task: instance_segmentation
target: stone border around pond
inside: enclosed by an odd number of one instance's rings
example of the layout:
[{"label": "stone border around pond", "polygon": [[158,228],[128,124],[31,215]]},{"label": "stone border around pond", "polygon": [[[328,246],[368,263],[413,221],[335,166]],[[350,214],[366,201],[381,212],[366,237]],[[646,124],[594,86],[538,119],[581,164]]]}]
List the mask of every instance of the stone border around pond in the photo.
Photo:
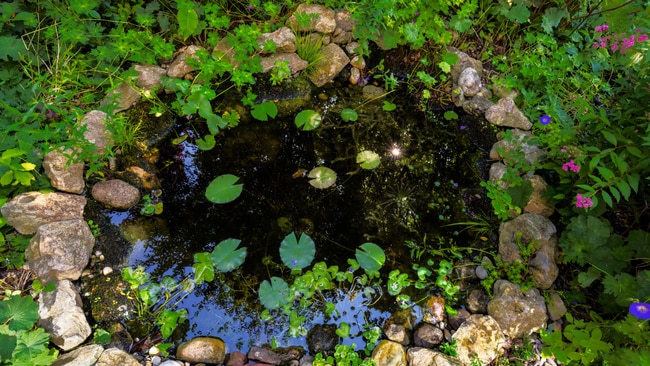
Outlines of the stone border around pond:
[{"label": "stone border around pond", "polygon": [[[401,365],[469,365],[475,357],[485,363],[491,362],[508,347],[508,340],[522,338],[545,328],[548,320],[558,321],[567,311],[558,293],[550,291],[548,305],[538,289],[549,290],[558,276],[557,258],[557,230],[548,218],[554,211],[543,197],[547,185],[540,175],[527,176],[535,190],[522,214],[501,224],[499,231],[499,255],[506,264],[523,259],[516,242],[518,232],[526,243],[536,241],[535,252],[527,265],[537,286],[525,292],[517,285],[501,279],[494,284],[492,301],[482,290],[476,290],[468,296],[468,308],[473,314],[463,309],[454,317],[445,318],[443,298],[430,298],[427,308],[430,314],[415,329],[391,316],[383,326],[385,339],[379,342],[371,355],[378,366]],[[91,328],[84,314],[78,288],[71,282],[78,280],[90,259],[95,240],[82,214],[86,203],[82,163],[67,164],[69,152],[54,150],[44,157],[43,166],[52,186],[61,192],[48,193],[26,192],[14,198],[2,207],[2,214],[17,231],[23,234],[35,233],[25,254],[28,268],[43,282],[56,281],[56,290],[38,296],[39,323],[51,336],[52,343],[64,351],[54,365],[135,365],[148,364],[168,366],[181,364],[174,360],[163,360],[154,346],[149,351],[150,361],[138,360],[123,350],[95,345],[80,346],[91,336]],[[533,123],[515,106],[513,92],[502,92],[497,103],[492,103],[493,95],[483,84],[482,63],[455,49],[449,48],[460,57],[451,70],[454,103],[471,115],[484,117],[488,122],[500,127],[511,128],[520,143],[496,142],[489,157],[498,161],[491,166],[489,179],[496,184],[504,173],[508,160],[497,151],[522,148],[530,162],[540,159],[544,153],[538,147],[525,143]],[[309,79],[318,87],[330,82],[346,65],[351,64],[350,84],[358,84],[365,64],[354,52],[352,33],[353,24],[348,11],[335,12],[320,5],[302,5],[296,11],[318,14],[309,30],[327,34],[330,39],[327,68]],[[176,357],[192,363],[207,363],[240,366],[251,360],[271,364],[310,365],[313,357],[289,350],[285,353],[253,346],[246,355],[238,351],[226,354],[225,345],[218,338],[198,337],[178,347]],[[109,93],[103,102],[117,101],[113,113],[124,112],[159,85],[161,76],[186,77],[193,69],[185,62],[200,48],[189,46],[180,49],[168,68],[149,65],[135,65],[139,76],[135,88],[125,83]],[[94,184],[91,191],[94,200],[123,211],[137,204],[141,197],[138,189],[118,178]],[[278,60],[288,60],[292,72],[296,73],[306,67],[295,53],[295,35],[288,26],[262,36],[258,41],[261,45],[270,38],[278,45],[278,53],[263,56],[262,62],[266,71]],[[107,113],[94,110],[87,113],[80,122],[86,129],[83,136],[101,151],[111,144],[111,137],[106,128]],[[457,342],[458,358],[452,358],[433,349],[445,339]],[[488,272],[480,265],[472,270],[481,279]],[[214,50],[232,56],[228,47],[220,43]],[[140,167],[142,180],[151,179]],[[347,44],[344,52],[337,44]],[[446,329],[447,325],[456,331],[452,334]]]}]

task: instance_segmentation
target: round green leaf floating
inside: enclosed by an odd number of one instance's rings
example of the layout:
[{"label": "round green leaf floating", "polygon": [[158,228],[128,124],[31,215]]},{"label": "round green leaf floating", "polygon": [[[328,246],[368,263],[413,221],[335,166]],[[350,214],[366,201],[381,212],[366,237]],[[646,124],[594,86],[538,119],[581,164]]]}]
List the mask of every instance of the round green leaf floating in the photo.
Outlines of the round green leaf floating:
[{"label": "round green leaf floating", "polygon": [[360,265],[364,270],[368,272],[372,272],[379,271],[383,265],[386,259],[384,251],[378,245],[368,242],[361,245],[359,249],[356,250],[355,256]]},{"label": "round green leaf floating", "polygon": [[343,121],[347,122],[356,121],[358,120],[358,115],[356,111],[352,109],[347,108],[342,110],[340,114]]},{"label": "round green leaf floating", "polygon": [[212,202],[221,204],[230,202],[239,197],[243,189],[243,184],[235,184],[239,178],[237,176],[229,174],[225,174],[214,179],[209,185],[205,194],[206,198]]},{"label": "round green leaf floating", "polygon": [[365,150],[357,154],[356,158],[356,162],[360,164],[363,169],[373,169],[377,167],[380,163],[380,156],[376,153],[369,150]]},{"label": "round green leaf floating", "polygon": [[270,283],[268,280],[264,280],[261,284],[259,290],[259,296],[260,300],[265,307],[271,310],[279,308],[287,303],[286,297],[287,297],[289,290],[288,284],[282,279],[278,277],[272,277]]},{"label": "round green leaf floating", "polygon": [[295,123],[297,127],[302,129],[306,131],[313,130],[320,126],[322,119],[321,115],[317,112],[313,110],[302,110],[295,118]]},{"label": "round green leaf floating", "polygon": [[302,233],[298,241],[295,233],[292,232],[282,240],[279,251],[281,258],[284,264],[292,270],[298,270],[309,266],[314,258],[316,251],[314,241],[306,234]]},{"label": "round green leaf floating", "polygon": [[310,179],[309,183],[316,188],[323,189],[331,187],[336,181],[337,177],[336,173],[331,169],[324,167],[318,167],[311,170],[308,175]]}]

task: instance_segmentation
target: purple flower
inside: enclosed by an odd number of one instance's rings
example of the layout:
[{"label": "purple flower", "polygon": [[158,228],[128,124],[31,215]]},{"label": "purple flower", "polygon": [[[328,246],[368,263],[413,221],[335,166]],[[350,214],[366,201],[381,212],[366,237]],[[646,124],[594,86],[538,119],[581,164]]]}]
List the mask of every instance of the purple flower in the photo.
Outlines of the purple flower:
[{"label": "purple flower", "polygon": [[248,5],[247,8],[248,10],[252,10],[253,8],[253,6],[252,5]]},{"label": "purple flower", "polygon": [[462,125],[458,128],[460,128],[460,130],[464,130],[468,127],[466,125]]},{"label": "purple flower", "polygon": [[548,125],[551,121],[551,117],[547,115],[542,115],[539,120],[539,122],[543,125]]},{"label": "purple flower", "polygon": [[570,160],[570,161],[564,164],[563,164],[562,168],[564,171],[568,171],[570,170],[574,172],[579,172],[580,168],[580,166],[577,166],[574,162],[574,160]]},{"label": "purple flower", "polygon": [[297,261],[298,260],[294,259],[291,261],[292,265],[295,265],[293,266],[297,265]]},{"label": "purple flower", "polygon": [[456,182],[454,182],[453,185],[454,187],[458,187],[460,185]]},{"label": "purple flower", "polygon": [[650,319],[650,304],[648,303],[633,302],[630,306],[629,309],[630,314],[638,318],[643,320],[647,320]]}]

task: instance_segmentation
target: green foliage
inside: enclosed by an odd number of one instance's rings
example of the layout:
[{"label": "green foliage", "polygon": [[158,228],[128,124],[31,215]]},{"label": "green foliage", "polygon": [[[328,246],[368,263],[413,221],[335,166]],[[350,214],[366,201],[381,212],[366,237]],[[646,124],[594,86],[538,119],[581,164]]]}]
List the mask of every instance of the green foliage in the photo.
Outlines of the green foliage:
[{"label": "green foliage", "polygon": [[254,105],[250,112],[253,117],[258,120],[263,121],[268,121],[269,117],[274,119],[277,115],[278,111],[276,104],[271,101],[265,101]]},{"label": "green foliage", "polygon": [[154,281],[141,265],[136,268],[126,267],[122,268],[122,279],[129,284],[129,298],[133,302],[135,309],[134,319],[140,324],[151,331],[151,327],[155,325],[159,327],[163,338],[171,336],[173,330],[187,318],[187,310],[183,309],[173,310],[183,298],[193,291],[194,287],[194,282],[187,278],[179,282],[168,276],[163,277],[160,281]]},{"label": "green foliage", "polygon": [[379,276],[379,270],[383,265],[386,259],[384,251],[377,245],[373,243],[369,242],[363,244],[357,249],[355,253],[355,257],[361,267],[371,278]]},{"label": "green foliage", "polygon": [[314,258],[316,250],[314,241],[305,233],[300,234],[300,238],[298,239],[295,233],[290,233],[281,242],[279,251],[283,263],[292,270],[300,270],[310,265]]},{"label": "green foliage", "polygon": [[355,350],[357,344],[346,345],[336,344],[333,356],[324,357],[322,353],[317,353],[314,358],[313,365],[318,366],[338,365],[343,366],[374,366],[376,362],[371,358],[362,358]]},{"label": "green foliage", "polygon": [[454,357],[458,357],[456,340],[455,339],[450,342],[446,342],[441,344],[439,347],[441,352],[445,354]]},{"label": "green foliage", "polygon": [[381,160],[379,154],[373,151],[365,150],[358,153],[356,157],[356,163],[360,164],[361,168],[370,170],[375,168],[380,165]]},{"label": "green foliage", "polygon": [[194,258],[195,262],[193,266],[195,274],[194,279],[197,284],[201,284],[205,281],[211,281],[214,279],[215,271],[222,272],[228,272],[232,271],[238,267],[244,262],[247,252],[246,247],[238,248],[241,241],[237,239],[227,239],[222,241],[215,247],[211,253],[203,252],[195,253]]},{"label": "green foliage", "polygon": [[36,327],[35,324],[38,319],[38,305],[30,296],[10,295],[0,302],[0,365],[48,365],[56,360],[58,353],[57,349],[49,349],[50,336],[41,328]]},{"label": "green foliage", "polygon": [[307,131],[313,130],[319,127],[322,121],[322,116],[317,112],[313,110],[303,110],[296,115],[295,120],[295,124],[297,127]]},{"label": "green foliage", "polygon": [[243,184],[235,184],[239,179],[238,177],[230,174],[224,174],[214,179],[207,187],[205,195],[207,199],[214,203],[221,204],[231,202],[238,198],[243,189]]},{"label": "green foliage", "polygon": [[336,172],[329,168],[323,167],[318,167],[313,169],[308,173],[309,183],[316,188],[321,189],[325,189],[331,187],[336,181],[337,177]]},{"label": "green foliage", "polygon": [[341,110],[340,116],[341,114],[341,119],[346,122],[353,122],[358,120],[358,115],[356,111],[348,108]]}]

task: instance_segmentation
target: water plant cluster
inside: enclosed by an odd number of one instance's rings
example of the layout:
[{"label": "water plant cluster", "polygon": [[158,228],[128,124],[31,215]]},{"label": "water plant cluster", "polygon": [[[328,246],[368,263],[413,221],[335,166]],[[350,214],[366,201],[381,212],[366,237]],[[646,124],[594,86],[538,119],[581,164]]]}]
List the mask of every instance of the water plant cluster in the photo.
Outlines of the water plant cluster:
[{"label": "water plant cluster", "polygon": [[[562,332],[542,332],[545,354],[567,364],[650,364],[650,236],[648,199],[650,170],[649,55],[650,8],[643,1],[554,1],[416,0],[407,2],[362,0],[353,3],[337,0],[315,1],[333,8],[346,8],[352,12],[361,56],[372,57],[373,41],[388,49],[401,47],[423,52],[406,76],[397,76],[382,59],[373,76],[389,90],[405,88],[424,112],[449,100],[447,73],[456,60],[444,49],[450,45],[477,54],[490,69],[491,82],[518,91],[517,103],[535,124],[530,144],[539,145],[547,154],[536,164],[513,158],[501,184],[484,183],[495,212],[489,213],[503,222],[522,207],[531,191],[524,177],[534,171],[546,177],[549,197],[560,232],[564,266],[562,295],[571,308]],[[162,85],[173,94],[169,104],[148,93],[152,117],[168,113],[195,118],[206,126],[196,145],[207,151],[215,146],[215,136],[225,129],[237,128],[241,118],[235,110],[220,110],[218,101],[226,92],[235,93],[258,121],[271,121],[278,113],[275,103],[257,100],[253,87],[261,76],[259,35],[277,29],[299,4],[291,0],[203,1],[36,1],[0,2],[0,178],[0,205],[26,190],[52,190],[41,166],[42,155],[53,148],[66,148],[73,160],[87,162],[86,177],[101,180],[111,157],[138,143],[138,123],[113,112],[111,103],[100,104],[106,92],[124,82],[134,85],[135,63],[159,64],[171,59],[179,47],[199,43],[192,80],[165,78]],[[296,307],[305,307],[317,299],[319,291],[336,288],[339,282],[355,283],[370,289],[382,281],[378,272],[385,259],[383,251],[370,242],[361,245],[345,271],[322,262],[313,263],[313,241],[305,234],[286,236],[279,252],[291,280],[273,276],[259,287],[260,301],[268,310],[288,313],[294,333],[302,333],[302,321]],[[215,272],[230,272],[242,263],[247,251],[233,238],[218,244],[212,252],[195,255],[194,278],[178,282],[171,279],[153,280],[137,268],[123,270],[140,314],[149,316],[167,337],[186,314],[172,307],[178,297],[191,290],[189,283],[213,280]],[[49,364],[57,352],[47,347],[48,336],[35,325],[35,305],[28,292],[7,292],[0,303],[0,364]],[[440,250],[421,241],[410,242],[414,273],[391,272],[385,282],[390,294],[409,304],[401,289],[434,283],[451,299],[460,291],[448,277],[457,259],[471,257],[468,250]],[[87,108],[100,108],[112,115],[108,123],[116,144],[101,154],[84,137],[78,121]],[[0,217],[0,253],[4,270],[21,267],[29,238],[15,233]],[[235,200],[243,188],[235,175],[228,174],[217,177],[206,191],[207,198],[218,204]],[[312,186],[327,190],[338,177],[326,166],[308,173]],[[322,122],[316,111],[304,110],[295,117],[296,127],[306,131],[316,130]],[[360,150],[355,159],[362,169],[375,169],[381,162],[376,151]],[[235,49],[234,59],[207,51],[222,40]],[[286,65],[278,64],[269,78],[279,86],[290,77]],[[527,274],[497,266],[492,271],[507,271],[507,276],[526,283]],[[334,357],[359,363],[346,348],[339,347]],[[357,117],[355,110],[343,110],[339,117],[354,124]],[[454,124],[458,114],[449,109],[440,125]],[[149,215],[161,209],[148,201],[143,212]],[[344,337],[349,330],[342,323],[337,332]],[[385,100],[384,110],[396,109],[394,104]],[[318,48],[318,43],[304,42],[306,48]]]}]

